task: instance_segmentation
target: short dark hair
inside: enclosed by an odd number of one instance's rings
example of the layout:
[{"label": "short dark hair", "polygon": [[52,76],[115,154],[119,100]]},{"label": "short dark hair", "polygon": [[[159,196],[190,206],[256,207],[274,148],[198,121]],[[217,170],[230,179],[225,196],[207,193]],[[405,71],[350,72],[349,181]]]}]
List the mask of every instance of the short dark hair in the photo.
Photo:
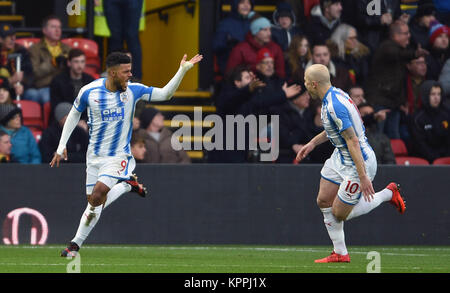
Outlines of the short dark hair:
[{"label": "short dark hair", "polygon": [[131,63],[131,59],[127,54],[120,52],[114,52],[109,55],[108,56],[106,60],[106,68],[110,68],[121,64],[129,64]]},{"label": "short dark hair", "polygon": [[68,60],[70,61],[74,58],[76,58],[80,56],[85,56],[85,54],[83,50],[76,48],[74,48],[70,50],[68,54]]},{"label": "short dark hair", "polygon": [[145,145],[145,140],[142,136],[137,134],[138,133],[133,133],[130,143],[131,146],[134,146],[135,144],[142,143]]},{"label": "short dark hair", "polygon": [[42,22],[42,28],[46,27],[47,26],[49,21],[52,20],[56,19],[57,20],[61,22],[62,22],[60,18],[58,16],[54,15],[50,15],[46,17],[45,17]]},{"label": "short dark hair", "polygon": [[242,73],[247,71],[251,73],[251,69],[246,65],[242,64],[237,66],[229,73],[228,77],[228,81],[233,84],[236,81],[241,81],[242,79]]},{"label": "short dark hair", "polygon": [[0,138],[4,136],[4,135],[8,135],[8,133],[3,130],[0,129]]},{"label": "short dark hair", "polygon": [[360,109],[364,107],[372,107],[370,108],[374,109],[374,105],[373,107],[370,103],[366,102],[361,103],[358,107],[358,109]]}]

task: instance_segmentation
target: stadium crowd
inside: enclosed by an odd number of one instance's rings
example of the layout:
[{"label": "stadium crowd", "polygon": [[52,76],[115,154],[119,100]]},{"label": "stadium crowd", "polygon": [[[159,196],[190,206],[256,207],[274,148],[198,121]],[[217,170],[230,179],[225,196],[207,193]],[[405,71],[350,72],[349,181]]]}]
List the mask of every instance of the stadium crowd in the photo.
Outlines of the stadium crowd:
[{"label": "stadium crowd", "polygon": [[[213,38],[212,48],[215,58],[215,104],[219,115],[279,115],[279,138],[280,154],[276,163],[292,163],[298,150],[323,129],[321,125],[321,105],[311,99],[304,86],[304,71],[313,64],[323,64],[329,68],[333,85],[347,92],[360,110],[366,129],[366,134],[380,164],[396,164],[395,155],[391,145],[391,140],[400,140],[405,143],[408,155],[424,158],[431,163],[438,158],[450,156],[450,100],[449,17],[444,8],[447,2],[438,0],[402,1],[380,1],[380,14],[368,15],[367,8],[371,1],[328,0],[312,1],[278,1],[271,20],[255,12],[253,0],[231,0],[231,13],[220,20]],[[27,49],[17,43],[15,29],[9,24],[0,25],[0,162],[37,163],[48,163],[57,147],[64,123],[74,99],[81,88],[96,78],[86,73],[86,56],[83,50],[72,48],[61,41],[61,20],[55,16],[49,16],[43,21],[41,41]],[[170,146],[171,131],[164,126],[164,115],[154,109],[138,109],[134,122],[133,153],[139,162],[164,163],[189,163],[190,159],[184,151],[174,151]],[[38,138],[33,134],[33,129],[23,125],[22,110],[17,104],[18,99],[37,102],[43,107],[49,106],[49,121]],[[89,136],[86,113],[68,143],[69,162],[84,162]],[[245,151],[211,151],[207,161],[214,163],[244,163],[250,160],[251,152]],[[314,150],[304,161],[308,163],[323,163],[333,150],[333,145],[327,143]],[[417,3],[417,9],[402,11],[400,7],[402,3]],[[318,2],[314,7],[304,7],[306,2]],[[19,71],[16,57],[21,55]]]},{"label": "stadium crowd", "polygon": [[[348,92],[353,101],[359,108],[366,127],[368,140],[375,151],[379,164],[396,164],[395,155],[390,140],[401,141],[407,146],[407,155],[424,158],[431,164],[437,158],[450,156],[450,131],[448,123],[450,114],[449,79],[449,19],[440,5],[447,5],[442,1],[423,0],[417,1],[379,1],[381,11],[372,15],[367,12],[370,1],[323,0],[317,1],[279,1],[271,20],[253,11],[254,0],[231,0],[231,13],[220,21],[214,36],[213,47],[216,60],[216,105],[220,115],[253,114],[279,115],[280,155],[277,162],[292,163],[298,150],[320,131],[320,106],[310,98],[303,85],[305,69],[314,64],[323,64],[330,70],[332,85]],[[210,156],[212,162],[248,162],[248,156],[243,152],[220,151]],[[327,145],[305,160],[311,163],[323,163],[333,150],[332,145]],[[401,2],[417,5],[417,9],[410,11],[401,11]],[[302,5],[310,2],[318,2],[311,8]]]}]

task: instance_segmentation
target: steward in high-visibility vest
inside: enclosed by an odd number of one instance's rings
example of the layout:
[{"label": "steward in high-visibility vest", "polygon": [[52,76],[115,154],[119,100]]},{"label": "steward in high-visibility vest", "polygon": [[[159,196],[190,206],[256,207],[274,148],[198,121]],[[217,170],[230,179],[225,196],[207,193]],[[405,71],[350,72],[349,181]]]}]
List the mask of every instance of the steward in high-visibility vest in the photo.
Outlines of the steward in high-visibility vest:
[{"label": "steward in high-visibility vest", "polygon": [[[106,18],[103,11],[103,0],[99,0],[99,5],[94,6],[94,35],[104,37],[110,37],[110,31],[107,22]],[[81,11],[80,15],[75,15],[71,16],[69,21],[71,27],[86,27],[86,0],[80,0],[80,11]],[[146,1],[144,0],[141,15],[140,22],[139,31],[144,31],[146,26],[145,17]]]}]

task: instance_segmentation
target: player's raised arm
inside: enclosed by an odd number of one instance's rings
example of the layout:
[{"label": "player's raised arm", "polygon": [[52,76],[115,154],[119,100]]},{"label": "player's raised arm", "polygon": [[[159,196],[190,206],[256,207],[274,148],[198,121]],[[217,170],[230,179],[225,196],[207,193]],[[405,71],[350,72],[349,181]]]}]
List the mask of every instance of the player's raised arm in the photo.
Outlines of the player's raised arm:
[{"label": "player's raised arm", "polygon": [[328,139],[325,131],[323,131],[317,135],[309,142],[302,147],[298,152],[296,157],[296,161],[299,162],[305,158],[316,146],[321,144],[327,141]]},{"label": "player's raised arm", "polygon": [[67,154],[66,145],[73,131],[77,125],[79,121],[81,116],[81,112],[74,108],[73,106],[68,115],[64,125],[60,140],[59,145],[53,158],[50,163],[50,167],[54,167],[54,166],[58,167],[61,159],[67,160]]},{"label": "player's raised arm", "polygon": [[188,61],[187,61],[187,55],[185,54],[181,60],[179,69],[173,78],[171,79],[167,85],[162,88],[158,88],[154,87],[152,93],[150,101],[165,101],[170,99],[178,88],[183,78],[187,71],[193,67],[196,63],[200,62],[203,58],[203,56],[198,54]]}]

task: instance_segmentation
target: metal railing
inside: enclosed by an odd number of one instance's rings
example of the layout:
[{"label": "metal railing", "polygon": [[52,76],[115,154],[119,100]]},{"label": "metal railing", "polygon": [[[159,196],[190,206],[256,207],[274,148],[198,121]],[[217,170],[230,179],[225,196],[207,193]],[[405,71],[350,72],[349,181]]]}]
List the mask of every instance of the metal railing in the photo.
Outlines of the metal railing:
[{"label": "metal railing", "polygon": [[186,12],[192,15],[192,17],[194,16],[196,0],[184,0],[186,1],[181,1],[170,4],[153,9],[146,11],[145,15],[147,16],[153,14],[158,14],[160,20],[165,22],[168,25],[169,15],[168,13],[164,13],[165,11],[176,7],[183,6],[185,7]]}]

